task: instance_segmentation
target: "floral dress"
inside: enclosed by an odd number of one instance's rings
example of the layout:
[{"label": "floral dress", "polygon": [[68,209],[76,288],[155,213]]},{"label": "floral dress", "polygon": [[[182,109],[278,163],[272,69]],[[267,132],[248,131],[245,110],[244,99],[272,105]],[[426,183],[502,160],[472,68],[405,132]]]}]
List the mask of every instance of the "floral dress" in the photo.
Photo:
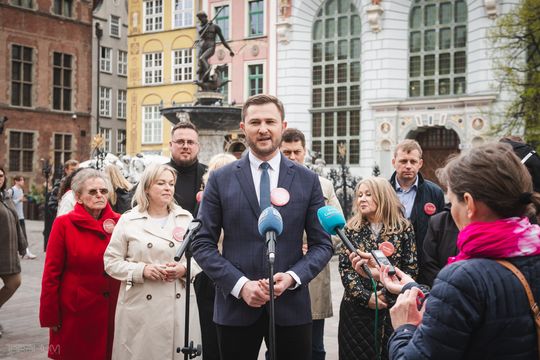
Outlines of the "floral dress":
[{"label": "floral dress", "polygon": [[[346,249],[342,246],[339,250],[339,270],[344,289],[344,293],[340,308],[340,316],[338,333],[339,355],[340,360],[357,359],[376,359],[374,328],[376,311],[367,307],[373,291],[373,287],[370,280],[359,275],[354,269],[346,253]],[[394,254],[388,257],[391,263],[414,278],[418,275],[417,255],[414,228],[409,224],[405,230],[400,233],[386,235],[383,227],[377,237],[373,232],[368,224],[357,230],[346,229],[345,233],[355,247],[365,252],[378,249],[380,244],[386,241],[392,243],[395,249]],[[378,311],[378,321],[377,336],[379,351],[382,359],[388,359],[387,345],[388,339],[393,331],[388,310],[384,309]],[[382,289],[382,285],[378,282],[377,286],[378,290]]]}]

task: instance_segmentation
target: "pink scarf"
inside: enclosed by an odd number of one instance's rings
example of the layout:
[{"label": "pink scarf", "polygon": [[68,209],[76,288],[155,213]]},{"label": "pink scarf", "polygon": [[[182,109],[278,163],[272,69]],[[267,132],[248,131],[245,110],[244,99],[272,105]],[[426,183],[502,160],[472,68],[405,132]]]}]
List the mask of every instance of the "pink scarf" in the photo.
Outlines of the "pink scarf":
[{"label": "pink scarf", "polygon": [[473,258],[491,258],[495,259],[539,255],[540,253],[540,226],[530,224],[528,218],[523,218],[513,217],[490,222],[473,222],[460,231],[457,241],[458,256],[448,258],[448,264],[461,260]]}]

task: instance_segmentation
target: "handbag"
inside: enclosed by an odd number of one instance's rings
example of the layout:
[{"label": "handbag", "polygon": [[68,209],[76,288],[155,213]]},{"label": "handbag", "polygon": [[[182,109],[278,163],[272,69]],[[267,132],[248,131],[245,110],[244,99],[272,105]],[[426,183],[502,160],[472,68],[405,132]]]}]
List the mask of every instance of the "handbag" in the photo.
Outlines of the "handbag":
[{"label": "handbag", "polygon": [[524,289],[528,299],[535,324],[537,336],[538,354],[538,359],[540,359],[540,309],[537,302],[535,301],[534,296],[528,282],[522,272],[513,264],[506,260],[495,260],[500,264],[510,270],[518,279],[521,283]]}]

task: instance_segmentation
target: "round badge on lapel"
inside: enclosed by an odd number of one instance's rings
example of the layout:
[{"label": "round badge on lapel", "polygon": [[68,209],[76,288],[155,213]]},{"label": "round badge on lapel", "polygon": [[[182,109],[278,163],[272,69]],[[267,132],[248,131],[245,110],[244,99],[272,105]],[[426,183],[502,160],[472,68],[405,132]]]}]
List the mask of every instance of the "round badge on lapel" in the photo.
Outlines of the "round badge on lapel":
[{"label": "round badge on lapel", "polygon": [[394,253],[395,249],[394,245],[386,240],[379,245],[379,250],[383,252],[384,255],[388,257],[390,256]]},{"label": "round badge on lapel", "polygon": [[203,191],[199,191],[198,193],[197,191],[196,198],[197,203],[200,203],[202,200],[203,195]]},{"label": "round badge on lapel", "polygon": [[427,215],[431,216],[431,215],[435,214],[436,210],[436,206],[433,203],[429,202],[424,205],[424,211]]},{"label": "round badge on lapel", "polygon": [[182,241],[185,233],[185,229],[181,227],[175,227],[173,230],[173,237],[177,242]]},{"label": "round badge on lapel", "polygon": [[270,194],[271,199],[271,203],[275,206],[282,206],[286,205],[289,201],[290,199],[290,195],[288,191],[286,189],[282,188],[276,188],[271,191],[271,196]]},{"label": "round badge on lapel", "polygon": [[104,221],[102,226],[103,226],[104,231],[109,234],[111,234],[113,231],[116,224],[115,224],[114,220],[110,219],[108,219]]}]

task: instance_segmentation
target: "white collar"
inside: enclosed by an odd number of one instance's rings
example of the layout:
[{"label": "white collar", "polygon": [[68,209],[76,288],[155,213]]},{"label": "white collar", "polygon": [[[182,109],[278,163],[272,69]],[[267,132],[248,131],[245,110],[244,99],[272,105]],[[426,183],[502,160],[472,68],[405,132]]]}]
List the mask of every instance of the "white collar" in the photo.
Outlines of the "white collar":
[{"label": "white collar", "polygon": [[[276,153],[270,160],[266,161],[270,166],[270,170],[271,169],[275,171],[278,171],[280,166],[281,160],[281,154],[278,150]],[[253,154],[251,150],[248,153],[248,155],[250,163],[254,168],[259,169],[260,166],[264,161],[258,158]]]}]

